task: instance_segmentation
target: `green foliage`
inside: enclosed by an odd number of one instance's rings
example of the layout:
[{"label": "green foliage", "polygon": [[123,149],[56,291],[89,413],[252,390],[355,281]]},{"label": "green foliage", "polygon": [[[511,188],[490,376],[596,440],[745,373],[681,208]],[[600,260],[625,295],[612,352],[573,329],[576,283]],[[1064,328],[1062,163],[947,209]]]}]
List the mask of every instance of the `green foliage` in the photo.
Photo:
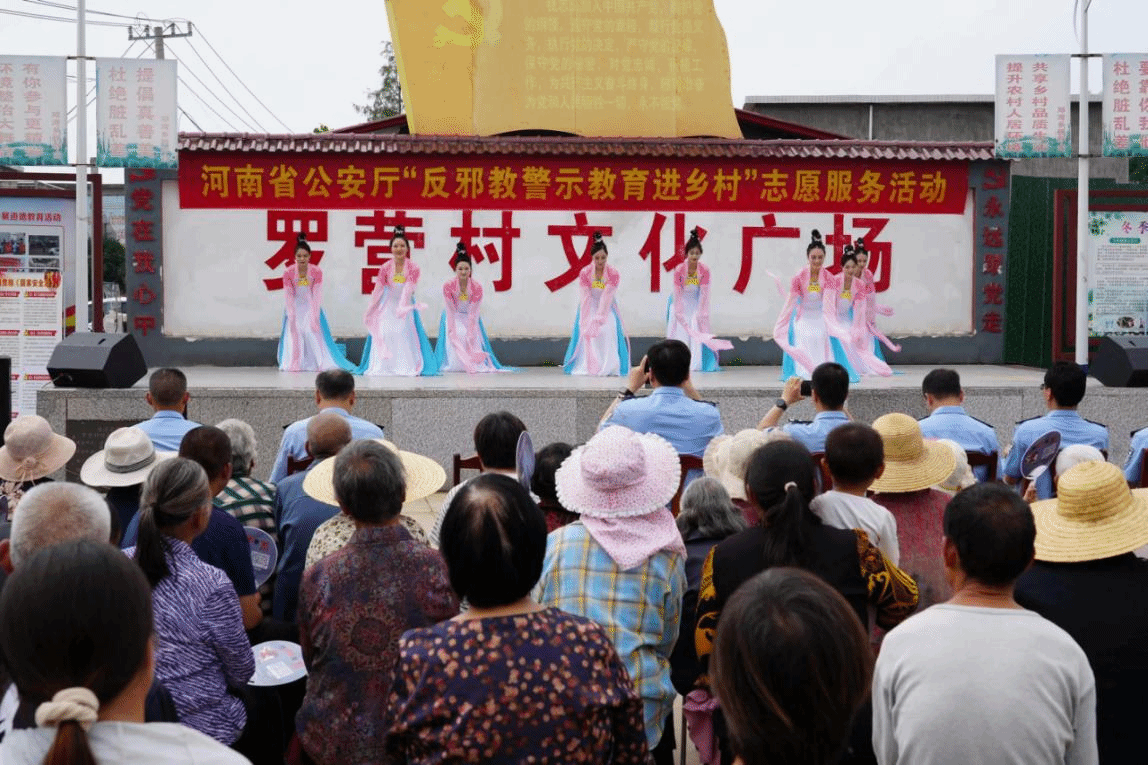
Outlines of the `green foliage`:
[{"label": "green foliage", "polygon": [[1148,157],[1135,157],[1129,159],[1129,182],[1139,184],[1148,184]]},{"label": "green foliage", "polygon": [[327,133],[331,130],[325,123],[320,123],[320,125],[315,128],[313,128],[312,133],[316,134]]},{"label": "green foliage", "polygon": [[120,287],[122,295],[126,289],[126,253],[124,245],[115,239],[105,238],[103,242],[103,268],[102,281],[107,282],[116,282]]},{"label": "green foliage", "polygon": [[403,107],[400,80],[393,45],[390,41],[384,41],[382,51],[383,63],[379,70],[381,81],[380,88],[366,92],[370,103],[363,105],[354,105],[355,110],[369,121],[377,121],[402,113]]}]

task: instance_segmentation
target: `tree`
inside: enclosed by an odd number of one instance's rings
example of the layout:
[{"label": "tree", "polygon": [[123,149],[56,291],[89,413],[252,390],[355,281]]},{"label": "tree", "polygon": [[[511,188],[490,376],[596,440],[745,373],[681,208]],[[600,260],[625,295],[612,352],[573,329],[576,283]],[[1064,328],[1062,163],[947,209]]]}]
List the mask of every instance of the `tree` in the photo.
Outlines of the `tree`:
[{"label": "tree", "polygon": [[389,41],[384,41],[382,51],[383,63],[379,70],[381,77],[381,84],[378,89],[366,92],[371,103],[364,105],[353,105],[356,111],[371,121],[381,120],[402,113],[403,107],[401,88],[393,44]]},{"label": "tree", "polygon": [[114,238],[105,238],[103,244],[103,268],[102,281],[107,282],[113,282],[118,284],[122,295],[125,289],[126,265],[126,253],[124,245]]}]

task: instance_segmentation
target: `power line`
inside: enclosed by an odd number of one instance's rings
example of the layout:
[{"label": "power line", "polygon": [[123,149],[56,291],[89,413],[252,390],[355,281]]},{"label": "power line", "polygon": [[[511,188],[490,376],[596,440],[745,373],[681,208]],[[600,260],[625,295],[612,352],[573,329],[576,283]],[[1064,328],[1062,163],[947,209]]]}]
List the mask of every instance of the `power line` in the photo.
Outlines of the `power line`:
[{"label": "power line", "polygon": [[[132,16],[110,12],[96,10],[85,8],[85,14],[92,14],[138,21],[148,18],[142,14]],[[62,3],[52,2],[48,0],[24,0],[24,2],[74,12],[78,10],[77,6]]]},{"label": "power line", "polygon": [[[43,20],[57,21],[72,24],[76,24],[77,20],[73,18],[55,16],[37,13],[6,9],[0,9],[0,14],[4,14],[21,17]],[[85,24],[96,26],[100,26],[120,28],[130,28],[131,25],[116,22],[102,21],[94,21],[88,20]]]},{"label": "power line", "polygon": [[201,96],[193,89],[188,84],[181,76],[177,74],[178,81],[207,108],[234,132],[242,132],[239,129],[216,110]]},{"label": "power line", "polygon": [[[212,91],[211,87],[189,66],[181,59],[172,52],[172,58],[180,63],[180,64],[187,73],[196,79],[199,84],[218,101],[221,106],[225,109],[247,128],[249,132],[267,132],[260,128],[253,126],[245,120],[220,97]],[[179,81],[183,82],[182,77]]]},{"label": "power line", "polygon": [[285,122],[276,115],[246,84],[235,72],[219,53],[203,33],[202,28],[199,28],[200,37],[220,61],[224,66],[252,97],[261,106],[280,124],[281,124],[288,133],[292,132]]},{"label": "power line", "polygon": [[234,95],[231,91],[223,82],[202,56],[192,43],[190,38],[186,38],[184,41],[190,48],[228,95],[238,104],[240,108],[259,128],[263,132],[269,132],[259,122]]},{"label": "power line", "polygon": [[184,115],[200,132],[205,132],[199,124],[182,107],[178,107],[180,113]]}]

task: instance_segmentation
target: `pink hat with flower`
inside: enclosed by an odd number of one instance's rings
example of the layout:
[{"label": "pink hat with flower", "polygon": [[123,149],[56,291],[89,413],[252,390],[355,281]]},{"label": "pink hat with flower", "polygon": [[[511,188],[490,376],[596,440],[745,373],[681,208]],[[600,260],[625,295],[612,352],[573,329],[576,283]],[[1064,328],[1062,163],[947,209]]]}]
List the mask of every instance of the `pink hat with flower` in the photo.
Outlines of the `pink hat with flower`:
[{"label": "pink hat with flower", "polygon": [[599,432],[584,445],[575,449],[556,472],[557,493],[561,505],[588,518],[621,518],[646,515],[669,504],[678,488],[681,479],[679,455],[666,439],[654,434],[640,434],[621,426],[610,426]]}]

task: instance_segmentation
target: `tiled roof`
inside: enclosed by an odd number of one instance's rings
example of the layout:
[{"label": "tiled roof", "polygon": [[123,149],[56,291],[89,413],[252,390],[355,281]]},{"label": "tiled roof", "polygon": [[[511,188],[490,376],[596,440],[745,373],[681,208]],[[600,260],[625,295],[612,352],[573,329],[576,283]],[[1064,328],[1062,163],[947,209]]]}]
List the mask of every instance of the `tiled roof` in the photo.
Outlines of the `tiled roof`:
[{"label": "tiled roof", "polygon": [[670,156],[706,159],[817,158],[949,161],[989,160],[993,158],[993,144],[989,142],[904,142],[837,140],[737,140],[710,138],[666,139],[632,138],[589,138],[562,136],[530,137],[501,136],[497,137],[326,134],[284,135],[262,134],[180,133],[179,150],[185,152],[322,153],[345,154],[500,155],[660,157]]}]

